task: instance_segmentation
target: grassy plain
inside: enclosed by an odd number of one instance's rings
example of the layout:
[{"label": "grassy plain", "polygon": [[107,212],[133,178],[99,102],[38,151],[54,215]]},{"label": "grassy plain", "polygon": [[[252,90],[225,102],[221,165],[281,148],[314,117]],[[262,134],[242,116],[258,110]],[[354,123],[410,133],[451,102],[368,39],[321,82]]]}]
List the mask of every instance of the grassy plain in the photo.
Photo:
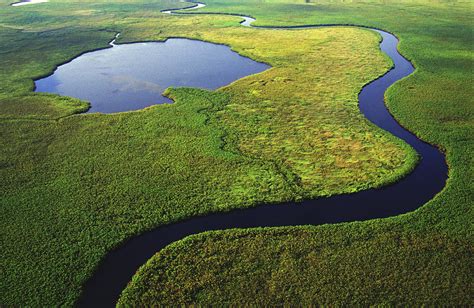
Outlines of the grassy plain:
[{"label": "grassy plain", "polygon": [[283,303],[291,305],[327,304],[398,305],[470,305],[474,302],[472,257],[474,253],[473,219],[474,191],[474,135],[472,71],[473,67],[472,41],[473,15],[472,2],[442,1],[355,1],[348,2],[324,1],[309,3],[297,1],[210,1],[206,11],[248,14],[257,18],[257,25],[293,25],[327,23],[356,24],[377,27],[393,32],[401,38],[401,51],[416,64],[416,74],[391,87],[387,94],[387,104],[400,122],[425,140],[438,145],[446,151],[450,172],[446,188],[430,202],[413,213],[387,219],[336,225],[219,231],[192,236],[168,246],[154,257],[139,271],[121,297],[120,305],[160,303],[238,304],[279,305]]},{"label": "grassy plain", "polygon": [[[166,16],[158,12],[161,8],[186,4],[169,2],[121,1],[53,1],[49,3],[13,8],[2,0],[0,32],[1,57],[0,90],[0,117],[1,261],[0,304],[8,306],[41,306],[72,305],[78,297],[82,285],[91,274],[105,253],[129,237],[154,227],[196,215],[271,202],[354,191],[389,183],[410,170],[416,161],[415,153],[404,144],[370,124],[357,110],[357,93],[363,85],[386,71],[391,64],[377,49],[379,38],[370,31],[351,28],[331,28],[296,32],[246,29],[238,26],[238,18],[213,16]],[[85,51],[106,47],[116,32],[122,32],[119,42],[165,39],[170,36],[189,37],[228,44],[241,53],[271,64],[274,68],[261,74],[243,79],[217,92],[194,89],[174,89],[167,94],[177,101],[173,105],[156,106],[140,111],[109,115],[93,114],[76,114],[88,108],[87,102],[45,94],[32,93],[33,79],[48,74],[58,65]]]}]

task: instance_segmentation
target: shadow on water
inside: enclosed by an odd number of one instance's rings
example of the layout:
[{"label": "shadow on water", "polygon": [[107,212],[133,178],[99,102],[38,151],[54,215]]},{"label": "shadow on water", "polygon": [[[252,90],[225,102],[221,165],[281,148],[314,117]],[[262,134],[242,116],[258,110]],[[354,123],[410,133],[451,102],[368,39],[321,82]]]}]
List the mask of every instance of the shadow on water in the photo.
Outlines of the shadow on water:
[{"label": "shadow on water", "polygon": [[[234,210],[229,212],[211,214],[160,227],[132,238],[121,246],[107,254],[92,277],[86,284],[79,302],[79,306],[114,306],[121,293],[138,268],[165,246],[189,235],[211,230],[218,230],[235,228],[312,225],[366,220],[394,216],[415,210],[434,197],[444,187],[447,177],[447,167],[444,156],[437,148],[425,143],[399,125],[386,108],[384,102],[384,92],[395,82],[411,74],[415,70],[410,62],[400,55],[397,49],[398,39],[390,33],[377,29],[372,29],[380,34],[383,39],[380,45],[381,50],[389,56],[394,63],[394,67],[382,77],[366,85],[359,94],[360,111],[372,122],[410,144],[421,156],[420,162],[413,172],[395,184],[383,188],[366,190],[353,194],[339,195],[327,198],[322,198],[300,202],[289,202],[273,205],[263,205],[253,208]],[[250,24],[253,19],[249,17],[244,20]]]}]

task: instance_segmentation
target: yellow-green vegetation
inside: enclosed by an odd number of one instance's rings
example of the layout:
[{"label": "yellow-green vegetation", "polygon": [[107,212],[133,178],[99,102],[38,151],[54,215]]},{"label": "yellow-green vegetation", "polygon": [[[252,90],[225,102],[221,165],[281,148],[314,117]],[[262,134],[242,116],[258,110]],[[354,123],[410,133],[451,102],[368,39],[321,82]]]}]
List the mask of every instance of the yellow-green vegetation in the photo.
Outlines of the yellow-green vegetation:
[{"label": "yellow-green vegetation", "polygon": [[211,303],[215,305],[279,306],[283,304],[299,306],[322,305],[403,305],[416,306],[428,303],[438,305],[462,304],[469,305],[472,301],[472,267],[467,263],[474,252],[471,246],[464,240],[460,240],[438,233],[429,234],[401,232],[395,221],[391,221],[381,233],[380,223],[354,223],[341,225],[336,228],[327,225],[319,227],[288,227],[210,232],[191,236],[167,246],[140,269],[122,295],[118,306],[148,306],[159,303],[164,306],[187,305],[191,303]]},{"label": "yellow-green vegetation", "polygon": [[251,1],[208,1],[207,11],[248,14],[256,17],[258,25],[287,25],[329,23],[357,24],[381,28],[391,31],[401,38],[401,52],[412,60],[417,68],[415,74],[391,87],[387,95],[388,106],[400,122],[425,140],[437,144],[446,151],[450,172],[446,188],[426,205],[412,213],[382,220],[336,225],[219,231],[192,236],[168,246],[151,259],[138,273],[122,295],[120,304],[147,305],[151,303],[249,304],[268,305],[349,304],[370,305],[472,305],[474,298],[472,273],[474,201],[474,135],[472,71],[473,64],[472,43],[473,2],[441,1]]},{"label": "yellow-green vegetation", "polygon": [[[416,154],[404,144],[371,124],[360,115],[357,106],[357,94],[363,85],[386,71],[391,64],[378,50],[379,37],[371,31],[352,28],[328,28],[294,32],[248,29],[238,26],[238,18],[226,16],[167,16],[159,13],[160,9],[186,3],[130,1],[53,1],[49,3],[12,9],[2,0],[0,34],[1,45],[0,104],[2,108],[0,124],[1,230],[1,260],[0,305],[41,306],[72,305],[79,295],[80,289],[106,252],[130,237],[157,226],[196,215],[265,203],[360,190],[392,182],[412,168],[416,160]],[[261,74],[243,79],[217,92],[194,89],[175,89],[168,92],[176,104],[151,107],[141,111],[108,115],[79,113],[87,108],[87,103],[52,95],[32,93],[33,79],[49,73],[58,65],[85,51],[106,47],[116,32],[122,32],[119,42],[161,39],[171,36],[189,37],[227,44],[240,53],[271,64],[274,68]]]},{"label": "yellow-green vegetation", "polygon": [[[207,41],[224,42],[245,55],[271,64],[274,68],[257,76],[246,78],[224,88],[223,92],[231,95],[230,101],[217,116],[228,129],[227,143],[232,143],[243,155],[274,162],[288,170],[297,191],[304,196],[320,196],[353,191],[382,185],[395,180],[413,167],[417,155],[401,142],[372,126],[358,110],[357,94],[364,85],[389,68],[389,61],[380,54],[373,54],[379,40],[373,32],[352,28],[334,28],[291,31],[258,30],[242,28],[231,28],[224,31],[203,32],[197,36]],[[329,52],[329,48],[339,51],[335,53]],[[407,155],[401,151],[400,147],[405,148]],[[298,41],[298,48],[293,46]]]},{"label": "yellow-green vegetation", "polygon": [[[331,28],[295,31],[253,30],[251,48],[246,54],[272,64],[275,68],[254,78],[246,78],[223,90],[232,94],[232,101],[220,115],[225,125],[233,131],[237,146],[243,154],[269,161],[274,161],[290,170],[306,196],[317,196],[354,191],[387,183],[406,173],[413,165],[415,154],[399,156],[401,143],[381,132],[368,123],[358,109],[357,95],[362,86],[389,68],[388,61],[380,55],[374,57],[374,46],[378,45],[375,34],[353,28]],[[245,50],[247,30],[221,32],[230,39],[225,40],[239,50]],[[338,52],[329,52],[330,48]],[[404,166],[395,171],[395,167]],[[224,41],[224,36],[217,41]]]}]

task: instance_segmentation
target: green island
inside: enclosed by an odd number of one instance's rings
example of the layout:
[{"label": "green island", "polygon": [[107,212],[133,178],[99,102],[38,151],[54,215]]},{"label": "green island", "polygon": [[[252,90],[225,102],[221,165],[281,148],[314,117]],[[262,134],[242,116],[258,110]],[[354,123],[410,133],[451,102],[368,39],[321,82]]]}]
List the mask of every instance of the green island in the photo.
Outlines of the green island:
[{"label": "green island", "polygon": [[[386,72],[392,64],[378,49],[380,37],[370,30],[352,27],[333,27],[299,30],[278,30],[243,28],[238,17],[211,14],[165,15],[159,10],[190,5],[179,1],[92,1],[52,0],[46,4],[11,7],[9,1],[0,0],[0,126],[0,200],[1,258],[0,306],[74,306],[84,285],[106,253],[136,234],[189,217],[261,204],[328,196],[390,185],[414,169],[419,157],[408,145],[367,121],[357,107],[357,94],[364,85]],[[256,25],[355,24],[385,29],[401,38],[401,52],[416,65],[416,73],[392,86],[386,95],[387,105],[398,121],[421,138],[445,151],[450,174],[446,187],[434,199],[412,213],[389,218],[332,225],[228,230],[199,233],[165,247],[139,270],[121,296],[118,306],[139,306],[187,304],[248,305],[378,305],[473,305],[472,277],[474,181],[474,135],[472,71],[472,2],[440,1],[360,1],[351,2],[274,0],[208,1],[202,12],[246,14],[257,18]],[[169,37],[184,37],[228,45],[240,54],[271,65],[272,69],[237,81],[216,91],[186,88],[168,89],[165,94],[176,103],[153,106],[139,111],[110,114],[83,114],[90,105],[77,99],[33,92],[33,80],[50,74],[56,67],[87,51],[105,48],[119,31],[118,43],[164,40]]]}]

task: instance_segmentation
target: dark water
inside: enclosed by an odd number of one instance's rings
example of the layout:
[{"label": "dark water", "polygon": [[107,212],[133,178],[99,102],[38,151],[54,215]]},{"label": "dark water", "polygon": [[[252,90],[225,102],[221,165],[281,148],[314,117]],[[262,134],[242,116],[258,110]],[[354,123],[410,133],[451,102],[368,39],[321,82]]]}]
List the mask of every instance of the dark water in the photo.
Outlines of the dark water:
[{"label": "dark water", "polygon": [[243,77],[267,70],[269,66],[239,55],[226,46],[188,39],[170,39],[165,42],[156,42],[115,45],[111,48],[87,53],[61,66],[50,76],[35,82],[37,92],[46,92],[79,98],[91,102],[91,109],[87,112],[96,112],[109,113],[141,109],[154,104],[170,103],[171,100],[161,95],[167,87],[193,87],[211,89],[216,89]]},{"label": "dark water", "polygon": [[226,213],[219,213],[195,218],[158,228],[133,238],[118,248],[108,253],[91,279],[87,282],[79,302],[79,306],[114,306],[120,294],[140,266],[166,245],[190,235],[210,230],[218,230],[234,228],[309,225],[355,221],[394,216],[415,210],[427,202],[444,187],[447,177],[447,167],[443,154],[436,148],[423,142],[399,125],[385,108],[384,101],[384,93],[388,87],[398,80],[412,73],[415,68],[397,52],[398,39],[390,33],[373,29],[382,35],[383,41],[379,47],[393,60],[395,67],[385,75],[365,86],[359,96],[360,109],[367,118],[382,128],[401,138],[415,148],[422,158],[419,164],[412,173],[397,183],[381,189],[372,189],[353,194],[304,201],[300,203],[290,202],[274,205],[261,205],[256,208],[236,210]]}]

